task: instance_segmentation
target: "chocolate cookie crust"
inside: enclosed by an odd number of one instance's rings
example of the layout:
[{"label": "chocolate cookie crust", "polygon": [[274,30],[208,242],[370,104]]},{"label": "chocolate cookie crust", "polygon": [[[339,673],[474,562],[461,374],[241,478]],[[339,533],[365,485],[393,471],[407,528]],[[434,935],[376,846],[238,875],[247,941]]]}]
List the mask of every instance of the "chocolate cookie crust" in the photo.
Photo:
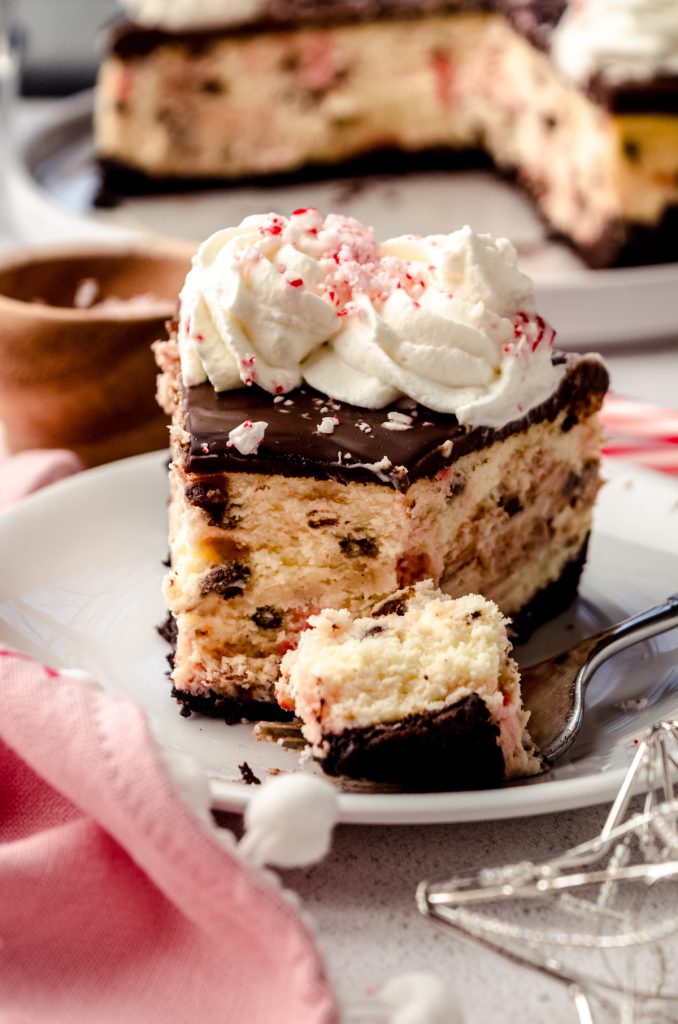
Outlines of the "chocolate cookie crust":
[{"label": "chocolate cookie crust", "polygon": [[397,722],[380,724],[366,728],[347,729],[340,734],[324,737],[329,749],[322,763],[325,772],[333,776],[344,775],[352,778],[394,783],[415,791],[434,791],[484,788],[499,785],[504,777],[504,757],[497,741],[500,730],[491,722],[486,704],[477,694],[473,693],[460,701],[439,711],[409,716]]},{"label": "chocolate cookie crust", "polygon": [[180,713],[184,717],[189,717],[193,713],[200,713],[209,717],[222,719],[229,725],[237,724],[243,721],[290,721],[293,716],[276,704],[262,701],[250,700],[235,700],[231,697],[226,698],[212,690],[204,695],[198,695],[172,687],[172,695],[181,707]]},{"label": "chocolate cookie crust", "polygon": [[518,614],[514,615],[508,628],[509,635],[515,644],[527,642],[538,627],[554,618],[568,608],[577,596],[579,583],[586,561],[589,539],[588,535],[584,543],[574,558],[566,564],[559,578],[537,592],[528,604],[524,606]]}]

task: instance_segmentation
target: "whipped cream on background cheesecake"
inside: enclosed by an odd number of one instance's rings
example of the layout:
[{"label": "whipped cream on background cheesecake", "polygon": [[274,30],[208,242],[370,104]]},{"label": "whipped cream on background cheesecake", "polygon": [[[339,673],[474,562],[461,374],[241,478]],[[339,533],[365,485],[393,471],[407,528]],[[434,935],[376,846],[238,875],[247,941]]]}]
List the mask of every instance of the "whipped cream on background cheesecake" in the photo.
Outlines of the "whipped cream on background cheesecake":
[{"label": "whipped cream on background cheesecake", "polygon": [[540,765],[526,729],[528,717],[521,707],[519,676],[506,633],[506,622],[495,605],[474,593],[455,600],[437,591],[430,579],[391,595],[374,607],[366,617],[353,618],[347,610],[326,610],[311,619],[296,648],[283,658],[277,699],[302,719],[302,731],[326,772],[431,789],[468,788],[538,772]]},{"label": "whipped cream on background cheesecake", "polygon": [[602,74],[611,81],[624,82],[629,80],[648,81],[660,76],[678,76],[678,10],[674,0],[580,0],[567,7],[553,35],[552,47],[555,64],[573,80],[586,83],[592,76]]},{"label": "whipped cream on background cheesecake", "polygon": [[516,635],[524,635],[572,601],[582,569],[599,475],[599,428],[596,416],[608,381],[598,356],[563,356],[552,351],[554,332],[535,311],[530,281],[517,270],[513,246],[463,229],[446,236],[401,238],[378,244],[369,228],[353,220],[306,209],[286,217],[276,214],[248,218],[239,227],[216,233],[200,247],[182,293],[179,318],[169,341],[157,344],[160,401],[172,417],[170,532],[171,566],[164,591],[176,628],[174,693],[186,707],[235,718],[279,715],[274,693],[282,655],[295,646],[310,617],[329,607],[363,617],[384,596],[428,578],[454,597],[476,592],[496,602]]},{"label": "whipped cream on background cheesecake", "polygon": [[674,222],[678,197],[678,6],[670,0],[587,0],[567,7],[563,0],[503,0],[478,4],[439,0],[381,0],[376,4],[352,0],[290,2],[285,0],[159,4],[153,0],[131,0],[128,9],[139,24],[125,23],[114,30],[109,54],[102,68],[97,101],[97,145],[110,181],[131,189],[285,174],[313,173],[352,161],[374,162],[387,171],[404,160],[414,166],[435,153],[486,152],[500,170],[515,174],[533,196],[550,227],[570,240],[593,266],[678,259]]}]

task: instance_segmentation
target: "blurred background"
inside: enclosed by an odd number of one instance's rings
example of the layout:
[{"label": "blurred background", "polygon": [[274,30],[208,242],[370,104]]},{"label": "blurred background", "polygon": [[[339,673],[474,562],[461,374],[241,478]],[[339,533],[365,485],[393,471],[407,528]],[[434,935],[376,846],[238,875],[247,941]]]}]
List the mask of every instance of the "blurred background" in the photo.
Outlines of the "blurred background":
[{"label": "blurred background", "polygon": [[102,28],[119,10],[115,0],[14,0],[14,18],[16,39],[21,55],[21,91],[27,95],[63,95],[93,84],[100,50],[99,36]]}]

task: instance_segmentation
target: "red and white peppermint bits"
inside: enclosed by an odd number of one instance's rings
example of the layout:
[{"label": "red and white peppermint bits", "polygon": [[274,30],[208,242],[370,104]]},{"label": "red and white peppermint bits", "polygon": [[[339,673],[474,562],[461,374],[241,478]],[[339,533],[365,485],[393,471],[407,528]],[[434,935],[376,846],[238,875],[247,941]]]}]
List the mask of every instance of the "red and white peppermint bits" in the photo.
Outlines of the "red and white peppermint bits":
[{"label": "red and white peppermint bits", "polygon": [[256,421],[246,420],[229,432],[227,446],[236,448],[238,452],[244,455],[248,455],[255,454],[263,440],[265,432],[268,426],[267,421]]}]

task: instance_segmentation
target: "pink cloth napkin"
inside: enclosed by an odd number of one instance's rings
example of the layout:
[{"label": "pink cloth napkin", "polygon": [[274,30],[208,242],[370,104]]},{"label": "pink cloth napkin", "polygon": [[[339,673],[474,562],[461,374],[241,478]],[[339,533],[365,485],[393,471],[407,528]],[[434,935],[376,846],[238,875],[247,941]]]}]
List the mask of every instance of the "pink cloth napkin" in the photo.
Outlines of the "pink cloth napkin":
[{"label": "pink cloth napkin", "polygon": [[0,648],[1,715],[0,720],[0,1020],[5,1024],[36,1024],[47,1021],[68,1024],[179,1024],[329,1024],[337,1019],[332,995],[312,941],[295,910],[264,876],[247,869],[233,848],[227,850],[177,795],[140,709],[35,663],[32,659]]},{"label": "pink cloth napkin", "polygon": [[[223,829],[221,842],[206,813],[204,823],[180,798],[141,711],[134,703],[118,699],[0,646],[0,1023],[7,1024],[334,1024],[338,1019],[334,998],[312,939],[296,911],[266,874],[247,868]],[[71,453],[30,453],[9,459],[0,468],[0,500],[5,503],[82,467]]]}]

